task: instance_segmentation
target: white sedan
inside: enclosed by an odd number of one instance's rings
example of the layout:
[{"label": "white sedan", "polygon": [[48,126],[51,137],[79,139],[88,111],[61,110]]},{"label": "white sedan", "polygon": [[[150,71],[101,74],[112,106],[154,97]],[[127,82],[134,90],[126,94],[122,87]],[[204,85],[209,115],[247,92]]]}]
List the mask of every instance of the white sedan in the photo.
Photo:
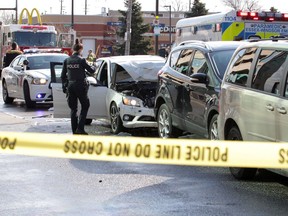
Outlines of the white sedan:
[{"label": "white sedan", "polygon": [[15,98],[20,99],[24,99],[27,108],[33,108],[36,104],[36,102],[52,101],[52,93],[50,83],[51,79],[50,66],[50,62],[62,62],[69,56],[61,53],[27,53],[18,56],[14,59],[8,67],[3,68],[1,77],[2,83],[2,87],[3,97],[4,103],[9,104],[13,103]]},{"label": "white sedan", "polygon": [[[88,94],[90,101],[90,106],[87,117],[88,122],[98,118],[105,118],[110,120],[112,132],[116,134],[120,132],[125,128],[157,127],[157,122],[155,121],[154,106],[158,77],[157,76],[158,71],[164,66],[165,59],[159,56],[142,55],[134,56],[118,56],[102,58],[97,59],[96,64],[96,74],[95,78],[89,77],[90,84]],[[54,118],[70,118],[70,110],[68,107],[66,97],[62,90],[62,86],[60,76],[60,70],[56,67],[51,69],[51,76],[55,77],[52,81],[52,86],[54,109]]]}]

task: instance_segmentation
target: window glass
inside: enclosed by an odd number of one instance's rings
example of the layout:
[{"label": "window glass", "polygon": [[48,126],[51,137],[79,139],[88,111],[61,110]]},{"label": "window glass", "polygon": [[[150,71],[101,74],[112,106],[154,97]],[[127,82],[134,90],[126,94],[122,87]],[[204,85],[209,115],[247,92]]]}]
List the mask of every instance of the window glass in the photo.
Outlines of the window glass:
[{"label": "window glass", "polygon": [[106,62],[103,62],[103,63],[100,68],[97,74],[96,79],[102,83],[104,85],[108,85],[108,73],[107,75],[108,71],[108,66]]},{"label": "window glass", "polygon": [[288,97],[288,75],[286,78],[286,85],[284,95],[287,99]]},{"label": "window glass", "polygon": [[21,57],[17,64],[19,66],[24,66],[23,61],[26,59],[23,57]]},{"label": "window glass", "polygon": [[208,67],[207,62],[205,58],[204,54],[199,51],[196,51],[192,62],[191,74],[196,73],[203,73],[207,74],[208,72]]},{"label": "window glass", "polygon": [[179,72],[186,75],[188,74],[188,70],[190,65],[191,58],[193,53],[193,50],[188,49],[186,50],[187,49],[183,50],[182,51],[180,55],[176,64],[175,65],[174,69]]},{"label": "window glass", "polygon": [[120,65],[117,65],[116,76],[115,81],[116,83],[127,82],[132,82],[133,80],[133,79],[129,73]]},{"label": "window glass", "polygon": [[272,93],[279,95],[279,90],[280,82],[283,77],[284,71],[284,63],[287,57],[287,52],[285,51],[271,50],[262,50],[259,56],[255,70],[253,74],[252,84],[252,88],[267,92]]},{"label": "window glass", "polygon": [[232,67],[229,70],[229,72],[226,77],[226,81],[232,83],[245,86],[247,85],[248,75],[257,49],[255,48],[250,48],[248,49],[239,51],[237,56],[234,59],[232,63]]},{"label": "window glass", "polygon": [[20,55],[17,59],[17,57],[13,60],[11,64],[13,68],[14,67],[17,65],[18,65],[19,59],[21,58]]},{"label": "window glass", "polygon": [[171,68],[175,68],[175,66],[177,62],[179,55],[181,51],[182,50],[179,50],[171,53],[170,62],[170,66]]},{"label": "window glass", "polygon": [[28,62],[29,60],[28,68],[29,66],[29,70],[42,69],[50,69],[50,62],[64,62],[64,60],[69,56],[63,55],[50,55],[40,56],[36,56],[30,55],[32,56],[27,57]]},{"label": "window glass", "polygon": [[211,56],[213,60],[214,61],[217,68],[218,73],[221,79],[222,80],[226,69],[229,62],[235,50],[224,50],[222,51],[216,51],[211,53]]}]

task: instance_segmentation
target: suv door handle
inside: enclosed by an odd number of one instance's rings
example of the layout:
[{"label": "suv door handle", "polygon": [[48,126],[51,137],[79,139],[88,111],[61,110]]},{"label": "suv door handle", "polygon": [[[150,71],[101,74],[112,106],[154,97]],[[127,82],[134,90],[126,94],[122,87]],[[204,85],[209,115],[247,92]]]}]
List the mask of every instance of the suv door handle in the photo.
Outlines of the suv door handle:
[{"label": "suv door handle", "polygon": [[287,114],[287,112],[285,108],[284,107],[278,108],[280,107],[277,107],[277,111],[282,114]]},{"label": "suv door handle", "polygon": [[274,107],[270,104],[269,104],[267,105],[266,106],[267,110],[272,111],[274,111]]}]

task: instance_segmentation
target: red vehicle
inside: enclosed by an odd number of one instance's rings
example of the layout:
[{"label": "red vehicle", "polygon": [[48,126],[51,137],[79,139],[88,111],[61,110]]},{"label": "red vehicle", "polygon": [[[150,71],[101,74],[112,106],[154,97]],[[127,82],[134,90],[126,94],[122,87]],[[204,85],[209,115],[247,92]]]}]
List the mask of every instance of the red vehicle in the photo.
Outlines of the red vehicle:
[{"label": "red vehicle", "polygon": [[73,44],[76,34],[74,30],[72,30],[68,33],[60,33],[58,36],[54,26],[48,25],[41,25],[19,24],[12,24],[10,25],[4,25],[0,26],[1,35],[0,40],[1,40],[0,51],[0,72],[3,65],[3,59],[6,52],[10,49],[10,45],[14,42],[16,42],[21,50],[35,48],[41,48],[41,49],[45,48],[50,49],[57,48],[61,48],[62,52],[71,55],[71,48]]}]

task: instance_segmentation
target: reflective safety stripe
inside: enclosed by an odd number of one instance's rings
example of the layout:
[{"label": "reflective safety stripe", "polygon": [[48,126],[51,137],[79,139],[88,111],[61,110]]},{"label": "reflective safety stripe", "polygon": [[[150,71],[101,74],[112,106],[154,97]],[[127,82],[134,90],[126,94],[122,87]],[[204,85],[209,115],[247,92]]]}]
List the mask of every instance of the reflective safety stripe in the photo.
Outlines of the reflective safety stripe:
[{"label": "reflective safety stripe", "polygon": [[245,35],[244,34],[245,25],[244,22],[223,22],[222,25],[222,40],[225,41],[229,41],[241,39],[244,39]]}]

